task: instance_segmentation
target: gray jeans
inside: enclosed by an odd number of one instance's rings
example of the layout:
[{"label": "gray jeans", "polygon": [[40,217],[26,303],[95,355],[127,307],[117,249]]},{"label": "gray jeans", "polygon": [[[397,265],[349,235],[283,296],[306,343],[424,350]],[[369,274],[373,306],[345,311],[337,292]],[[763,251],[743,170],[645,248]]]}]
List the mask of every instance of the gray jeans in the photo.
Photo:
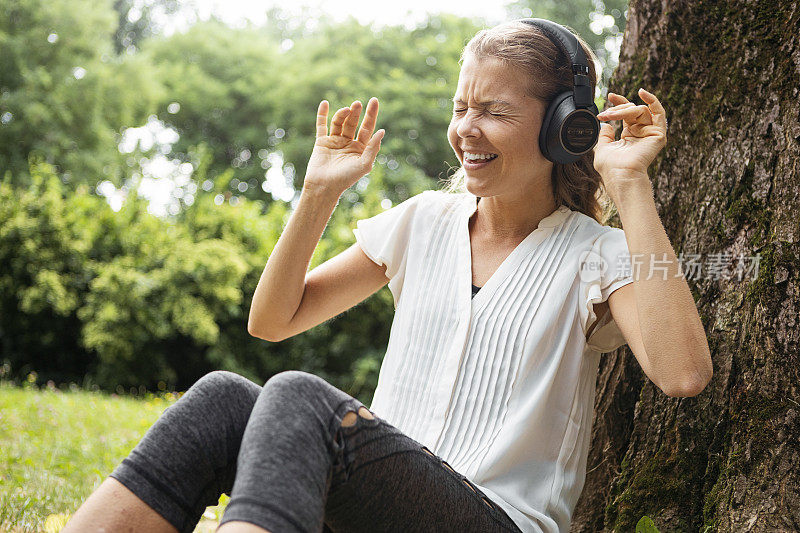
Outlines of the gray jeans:
[{"label": "gray jeans", "polygon": [[[521,532],[505,512],[462,475],[415,440],[375,415],[371,420],[359,410],[364,404],[317,376],[301,371],[285,371],[274,376],[262,387],[237,374],[218,370],[199,379],[177,402],[169,406],[132,451],[111,474],[180,531],[192,533],[207,505],[216,505],[222,492],[231,496],[221,522],[240,520],[258,525],[273,533],[346,532]],[[354,425],[341,425],[348,412],[358,412]]]}]

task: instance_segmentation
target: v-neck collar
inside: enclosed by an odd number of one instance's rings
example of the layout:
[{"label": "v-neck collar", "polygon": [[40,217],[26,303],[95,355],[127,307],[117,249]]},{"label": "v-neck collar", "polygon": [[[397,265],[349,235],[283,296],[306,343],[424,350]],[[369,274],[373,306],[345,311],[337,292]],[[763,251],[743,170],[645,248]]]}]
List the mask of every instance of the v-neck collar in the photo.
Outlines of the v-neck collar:
[{"label": "v-neck collar", "polygon": [[467,191],[463,204],[462,215],[459,220],[460,260],[458,264],[462,265],[459,286],[459,293],[464,295],[467,305],[471,307],[473,313],[478,311],[507,277],[518,268],[522,260],[551,233],[553,229],[561,225],[569,216],[573,212],[569,207],[562,205],[541,220],[537,228],[527,235],[510,253],[473,298],[472,293],[472,269],[471,246],[469,231],[469,219],[477,209],[478,198]]}]

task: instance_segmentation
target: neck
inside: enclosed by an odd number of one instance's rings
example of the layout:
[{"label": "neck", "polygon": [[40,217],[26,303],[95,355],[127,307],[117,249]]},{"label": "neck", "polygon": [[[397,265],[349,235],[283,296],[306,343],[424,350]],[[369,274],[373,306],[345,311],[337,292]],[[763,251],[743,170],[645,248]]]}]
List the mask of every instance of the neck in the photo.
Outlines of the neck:
[{"label": "neck", "polygon": [[497,195],[479,199],[477,208],[471,219],[474,230],[480,235],[495,242],[519,242],[532,232],[538,228],[540,221],[554,212],[559,207],[551,194],[537,199],[526,197],[511,198],[507,195]]}]

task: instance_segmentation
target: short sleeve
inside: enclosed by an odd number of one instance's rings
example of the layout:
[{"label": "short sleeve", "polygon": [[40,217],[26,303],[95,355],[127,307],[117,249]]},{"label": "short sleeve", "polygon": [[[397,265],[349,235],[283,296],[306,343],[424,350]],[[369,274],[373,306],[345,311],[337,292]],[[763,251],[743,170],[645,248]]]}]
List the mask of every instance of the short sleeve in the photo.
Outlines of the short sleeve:
[{"label": "short sleeve", "polygon": [[[581,298],[580,311],[584,336],[597,317],[593,305],[606,301],[615,290],[634,281],[632,276],[629,250],[623,229],[609,227],[594,242],[590,250],[584,254],[581,264]],[[602,353],[610,352],[627,343],[609,310],[595,327],[587,343],[590,348]]]},{"label": "short sleeve", "polygon": [[357,221],[356,226],[353,230],[357,242],[366,255],[374,262],[379,265],[386,265],[386,275],[390,280],[388,286],[393,295],[395,309],[397,305],[402,288],[409,247],[409,241],[414,231],[414,219],[426,195],[432,191],[426,191],[408,199],[397,205],[370,218]]}]

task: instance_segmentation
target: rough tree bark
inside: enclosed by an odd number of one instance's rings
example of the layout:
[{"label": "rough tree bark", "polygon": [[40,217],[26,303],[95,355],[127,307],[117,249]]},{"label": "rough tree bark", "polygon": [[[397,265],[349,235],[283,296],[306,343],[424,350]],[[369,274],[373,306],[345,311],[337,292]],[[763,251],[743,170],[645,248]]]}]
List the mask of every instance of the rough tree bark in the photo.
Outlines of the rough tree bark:
[{"label": "rough tree bark", "polygon": [[[572,531],[633,531],[641,516],[650,516],[661,531],[800,531],[800,359],[798,321],[800,306],[800,168],[800,2],[634,0],[631,4],[620,59],[609,89],[641,104],[636,92],[642,86],[657,95],[664,105],[669,123],[668,144],[650,168],[656,203],[676,253],[701,254],[701,273],[686,273],[707,333],[716,373],[708,387],[696,398],[670,398],[645,377],[627,345],[603,358],[597,385],[596,412],[585,487],[573,517]],[[733,267],[739,254],[760,257],[757,276],[715,275],[707,272],[711,254],[731,253]]]}]

